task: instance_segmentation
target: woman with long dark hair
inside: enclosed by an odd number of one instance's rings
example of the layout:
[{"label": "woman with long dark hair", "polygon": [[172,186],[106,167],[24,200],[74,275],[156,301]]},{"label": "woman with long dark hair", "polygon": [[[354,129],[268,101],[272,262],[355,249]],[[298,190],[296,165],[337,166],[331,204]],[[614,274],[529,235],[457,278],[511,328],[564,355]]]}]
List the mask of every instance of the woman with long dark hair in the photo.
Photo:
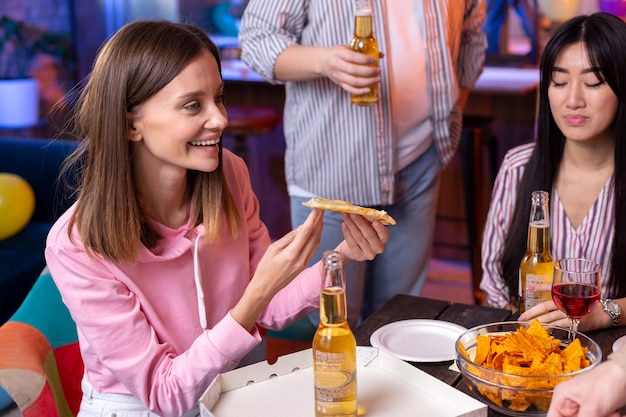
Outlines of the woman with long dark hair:
[{"label": "woman with long dark hair", "polygon": [[[614,314],[609,314],[605,308],[597,308],[581,320],[580,330],[606,327],[624,323],[620,311],[626,307],[626,280],[623,276],[626,266],[626,197],[624,190],[626,163],[626,29],[626,23],[611,14],[596,13],[574,17],[560,26],[546,46],[541,59],[537,137],[535,142],[517,147],[509,151],[504,159],[495,183],[482,243],[483,273],[481,289],[486,293],[488,305],[518,309],[519,266],[526,249],[532,191],[542,190],[550,192],[551,251],[554,258],[579,257],[590,259],[602,265],[602,296]],[[538,316],[541,321],[567,326],[567,318],[550,300],[527,310],[519,319],[528,320]]]}]

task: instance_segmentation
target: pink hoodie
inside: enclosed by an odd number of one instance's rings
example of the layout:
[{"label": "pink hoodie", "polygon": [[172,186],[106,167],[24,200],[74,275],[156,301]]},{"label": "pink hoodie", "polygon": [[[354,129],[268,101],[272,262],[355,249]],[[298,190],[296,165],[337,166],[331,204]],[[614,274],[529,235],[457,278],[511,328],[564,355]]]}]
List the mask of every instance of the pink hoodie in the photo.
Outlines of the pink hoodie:
[{"label": "pink hoodie", "polygon": [[[63,214],[50,231],[45,254],[50,271],[76,323],[86,377],[98,392],[131,394],[139,399],[152,411],[162,416],[179,416],[196,406],[198,399],[215,376],[233,368],[261,339],[258,328],[251,333],[242,328],[228,313],[242,295],[270,241],[266,226],[260,221],[258,202],[251,189],[247,168],[241,159],[224,149],[223,158],[225,176],[238,209],[245,219],[244,227],[238,238],[233,239],[226,235],[217,244],[205,245],[201,238],[205,228],[186,225],[174,230],[153,222],[163,236],[157,247],[151,250],[142,245],[138,248],[138,263],[114,262],[87,254],[77,233],[73,231],[74,243],[70,242],[67,232],[68,222],[75,207]],[[258,324],[266,328],[279,329],[319,307],[320,278],[317,265],[306,270],[276,296],[258,320]],[[206,317],[206,330],[201,322]],[[194,250],[197,254],[194,267]]]}]

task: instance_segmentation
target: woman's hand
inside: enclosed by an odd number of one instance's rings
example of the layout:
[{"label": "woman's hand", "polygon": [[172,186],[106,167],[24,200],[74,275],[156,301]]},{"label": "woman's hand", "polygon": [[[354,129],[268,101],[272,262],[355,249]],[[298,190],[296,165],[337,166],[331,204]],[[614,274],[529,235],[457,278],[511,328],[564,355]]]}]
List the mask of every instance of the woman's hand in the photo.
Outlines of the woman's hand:
[{"label": "woman's hand", "polygon": [[[551,300],[540,303],[529,309],[519,316],[519,321],[531,321],[536,318],[543,323],[569,328],[569,321],[566,315],[556,307],[555,302]],[[602,307],[598,304],[592,312],[582,317],[577,330],[584,331],[588,331],[597,329],[610,327],[611,322],[607,315],[603,311]],[[535,291],[551,291],[551,284],[537,284],[528,288]]]},{"label": "woman's hand", "polygon": [[253,326],[261,312],[278,292],[287,285],[301,272],[305,269],[317,250],[320,242],[323,225],[323,210],[314,209],[309,215],[305,222],[301,225],[270,245],[260,261],[252,279],[240,301],[231,311],[233,318],[249,331]]},{"label": "woman's hand", "polygon": [[345,261],[355,260],[360,261],[367,260],[371,260],[377,255],[383,252],[385,245],[389,239],[389,232],[386,226],[379,221],[370,221],[359,215],[342,213],[343,222],[342,229],[345,240],[338,245],[336,250],[342,253]]},{"label": "woman's hand", "polygon": [[569,328],[569,322],[566,315],[556,307],[555,302],[551,300],[540,303],[529,309],[519,316],[519,321],[533,321],[531,320],[536,319],[543,323]]},{"label": "woman's hand", "polygon": [[[570,326],[566,315],[557,308],[551,297],[549,301],[542,302],[527,310],[519,316],[519,321],[531,321],[536,318],[543,323],[566,327]],[[550,282],[545,284],[532,284],[527,287],[527,291],[544,292],[551,294],[552,286]]]},{"label": "woman's hand", "polygon": [[274,289],[272,296],[289,283],[292,279],[306,268],[317,250],[320,242],[323,225],[323,211],[315,209],[309,215],[304,223],[270,245],[258,265],[253,280],[263,281],[262,287]]}]

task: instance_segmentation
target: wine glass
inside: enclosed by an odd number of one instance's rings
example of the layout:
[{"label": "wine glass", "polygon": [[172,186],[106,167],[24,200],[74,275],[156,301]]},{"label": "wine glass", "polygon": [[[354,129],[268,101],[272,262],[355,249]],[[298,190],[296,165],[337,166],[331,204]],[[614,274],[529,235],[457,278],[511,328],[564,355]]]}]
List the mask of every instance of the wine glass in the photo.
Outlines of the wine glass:
[{"label": "wine glass", "polygon": [[574,337],[574,333],[577,329],[581,318],[592,311],[598,305],[600,298],[600,289],[601,265],[593,261],[581,258],[566,258],[558,260],[554,263],[554,274],[552,286],[552,298],[558,308],[567,315],[569,322],[569,342],[573,341]]}]

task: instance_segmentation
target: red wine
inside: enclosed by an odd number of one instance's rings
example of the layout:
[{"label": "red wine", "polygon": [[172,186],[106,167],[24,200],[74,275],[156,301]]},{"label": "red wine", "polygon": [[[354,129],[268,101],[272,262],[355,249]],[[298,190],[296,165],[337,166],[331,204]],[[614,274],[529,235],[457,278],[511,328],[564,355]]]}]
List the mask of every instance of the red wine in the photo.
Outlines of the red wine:
[{"label": "red wine", "polygon": [[600,292],[598,287],[594,285],[575,283],[563,283],[554,285],[552,292],[552,298],[558,308],[566,313],[569,317],[576,318],[580,318],[593,310],[599,302],[600,296]]}]

